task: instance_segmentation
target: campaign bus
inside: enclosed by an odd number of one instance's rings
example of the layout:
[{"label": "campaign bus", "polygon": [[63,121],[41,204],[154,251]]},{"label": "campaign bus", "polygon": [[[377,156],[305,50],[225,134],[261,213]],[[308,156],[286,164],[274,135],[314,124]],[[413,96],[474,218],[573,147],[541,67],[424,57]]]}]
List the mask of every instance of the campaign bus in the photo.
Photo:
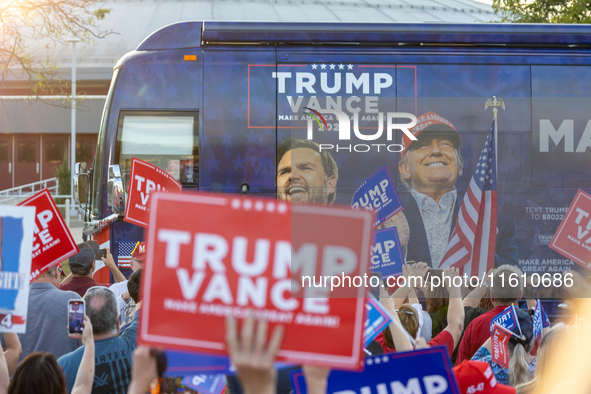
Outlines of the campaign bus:
[{"label": "campaign bus", "polygon": [[[399,194],[410,229],[406,260],[424,261],[437,268],[450,235],[449,228],[479,166],[496,109],[496,167],[481,172],[496,193],[497,235],[495,264],[518,264],[525,273],[543,276],[575,269],[587,276],[589,268],[555,252],[548,246],[578,189],[591,191],[591,27],[574,25],[313,23],[176,22],[153,33],[116,64],[103,113],[94,163],[77,163],[75,172],[77,204],[85,221],[84,232],[111,250],[125,274],[134,245],[144,238],[144,228],[122,220],[129,188],[132,157],[140,159],[162,169],[182,185],[183,190],[277,197],[278,149],[284,141],[312,141],[336,163],[330,203],[352,206],[353,193],[376,171],[386,166]],[[425,144],[408,137],[434,127],[447,133],[449,142],[432,137]],[[379,189],[373,189],[360,204],[380,205]],[[445,184],[452,190],[435,198],[424,191]],[[302,186],[290,189],[293,195],[313,192]],[[97,273],[101,282],[108,281],[109,270],[103,269]]]}]

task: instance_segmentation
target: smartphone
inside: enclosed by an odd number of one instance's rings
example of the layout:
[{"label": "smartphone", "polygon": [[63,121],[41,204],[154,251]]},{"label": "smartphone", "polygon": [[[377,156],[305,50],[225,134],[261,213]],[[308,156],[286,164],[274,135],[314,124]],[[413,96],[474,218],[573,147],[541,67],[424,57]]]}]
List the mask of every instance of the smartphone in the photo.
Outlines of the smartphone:
[{"label": "smartphone", "polygon": [[73,299],[68,301],[68,330],[70,334],[82,333],[84,327],[85,305],[85,301],[82,299]]},{"label": "smartphone", "polygon": [[431,277],[433,276],[437,276],[441,277],[443,270],[444,269],[435,269],[431,268],[427,273],[424,278],[423,277],[425,283],[429,282]]},{"label": "smartphone", "polygon": [[95,258],[95,260],[101,260],[101,258],[106,258],[107,256],[106,251],[105,249],[101,249],[96,253]]}]

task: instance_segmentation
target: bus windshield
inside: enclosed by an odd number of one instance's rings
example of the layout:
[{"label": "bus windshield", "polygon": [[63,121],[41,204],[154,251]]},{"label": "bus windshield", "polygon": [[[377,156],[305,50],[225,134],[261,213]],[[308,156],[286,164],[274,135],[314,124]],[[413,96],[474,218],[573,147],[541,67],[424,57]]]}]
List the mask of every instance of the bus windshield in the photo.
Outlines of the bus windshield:
[{"label": "bus windshield", "polygon": [[103,188],[104,179],[103,176],[107,134],[107,127],[109,120],[111,109],[111,105],[114,92],[118,79],[120,68],[115,68],[106,101],[101,120],[95,157],[93,167],[94,174],[93,177],[91,218],[94,217],[102,218]]}]

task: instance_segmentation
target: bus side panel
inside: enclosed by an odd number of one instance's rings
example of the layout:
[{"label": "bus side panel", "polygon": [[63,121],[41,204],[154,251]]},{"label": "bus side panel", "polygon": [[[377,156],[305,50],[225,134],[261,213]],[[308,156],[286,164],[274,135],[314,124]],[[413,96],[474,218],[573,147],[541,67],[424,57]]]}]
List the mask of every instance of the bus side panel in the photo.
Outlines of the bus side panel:
[{"label": "bus side panel", "polygon": [[[109,248],[111,253],[121,272],[127,277],[132,273],[130,264],[131,256],[131,252],[138,241],[144,241],[144,228],[123,221],[119,221],[113,223],[98,234],[93,237],[95,241],[99,243],[101,249]],[[95,272],[93,277],[97,283],[114,283],[113,277],[109,269],[105,265]]]},{"label": "bus side panel", "polygon": [[[291,77],[287,79],[285,92],[278,92],[278,111],[279,143],[288,136],[306,138],[305,123],[292,120],[313,97],[317,97],[321,108],[327,107],[326,97],[341,98],[346,115],[353,115],[344,103],[351,97],[377,96],[376,105],[380,112],[408,112],[418,116],[430,111],[450,121],[461,135],[460,152],[464,159],[463,172],[456,184],[458,197],[462,198],[475,171],[493,116],[491,109],[485,110],[484,103],[494,95],[504,100],[506,109],[499,109],[497,181],[498,211],[514,221],[517,255],[511,254],[511,262],[518,263],[524,272],[550,275],[571,269],[590,274],[581,266],[551,250],[548,245],[578,188],[588,189],[591,185],[591,154],[591,125],[587,109],[591,105],[588,82],[590,72],[588,51],[471,49],[452,50],[436,48],[428,50],[375,48],[372,54],[352,53],[340,48],[288,48],[278,50],[278,58],[289,58]],[[331,153],[339,167],[337,203],[350,204],[351,193],[371,174],[384,164],[388,165],[404,202],[411,198],[398,173],[399,153],[384,154],[380,153],[331,149]],[[332,87],[339,73],[343,82],[345,72],[353,73],[357,79],[364,72],[369,73],[369,90],[365,94],[354,87],[350,93],[343,84],[337,91],[325,92],[320,81],[323,72],[328,75],[328,87]],[[396,106],[388,108],[389,86],[377,94],[371,85],[376,73],[386,74],[387,67],[395,67]],[[348,145],[371,143],[355,139],[340,141],[336,133],[318,133],[315,125],[314,140],[322,143]],[[301,71],[314,75],[313,93],[298,88],[292,81],[299,69],[292,65],[304,65]],[[366,135],[375,132],[377,122],[368,109],[360,106],[359,124]],[[287,100],[288,96],[304,96],[297,113]],[[393,141],[370,141],[384,143],[401,143],[402,133],[399,129]]]},{"label": "bus side panel", "polygon": [[137,243],[144,241],[144,230],[142,227],[123,221],[113,222],[111,226],[111,252],[116,261],[121,272],[127,277],[132,273],[130,262],[131,262],[131,253],[134,249]]},{"label": "bus side panel", "polygon": [[[111,231],[111,227],[109,225],[99,233],[93,236],[93,240],[99,244],[100,249],[108,248],[112,248],[110,240]],[[111,283],[111,273],[108,267],[103,266],[94,272],[93,279],[99,284],[106,284]],[[97,264],[95,261],[95,270]]]},{"label": "bus side panel", "polygon": [[275,82],[274,78],[264,78],[265,73],[270,74],[275,71],[275,49],[250,48],[212,49],[205,48],[204,53],[204,93],[201,165],[200,190],[221,192],[240,193],[240,184],[249,183],[251,193],[275,197],[276,104]]}]

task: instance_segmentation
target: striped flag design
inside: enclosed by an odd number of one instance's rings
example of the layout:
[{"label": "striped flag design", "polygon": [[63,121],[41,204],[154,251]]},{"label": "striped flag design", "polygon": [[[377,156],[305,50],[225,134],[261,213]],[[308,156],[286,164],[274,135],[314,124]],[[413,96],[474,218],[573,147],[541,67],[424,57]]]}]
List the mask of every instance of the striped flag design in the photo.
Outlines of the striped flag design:
[{"label": "striped flag design", "polygon": [[138,242],[119,242],[118,247],[118,258],[117,263],[119,268],[131,268],[131,254],[135,248]]},{"label": "striped flag design", "polygon": [[496,121],[493,120],[485,145],[482,151],[475,171],[461,205],[454,229],[439,268],[456,267],[465,275],[482,277],[490,269],[494,267],[494,259],[496,239],[497,215],[496,160],[496,143],[495,139]]}]

